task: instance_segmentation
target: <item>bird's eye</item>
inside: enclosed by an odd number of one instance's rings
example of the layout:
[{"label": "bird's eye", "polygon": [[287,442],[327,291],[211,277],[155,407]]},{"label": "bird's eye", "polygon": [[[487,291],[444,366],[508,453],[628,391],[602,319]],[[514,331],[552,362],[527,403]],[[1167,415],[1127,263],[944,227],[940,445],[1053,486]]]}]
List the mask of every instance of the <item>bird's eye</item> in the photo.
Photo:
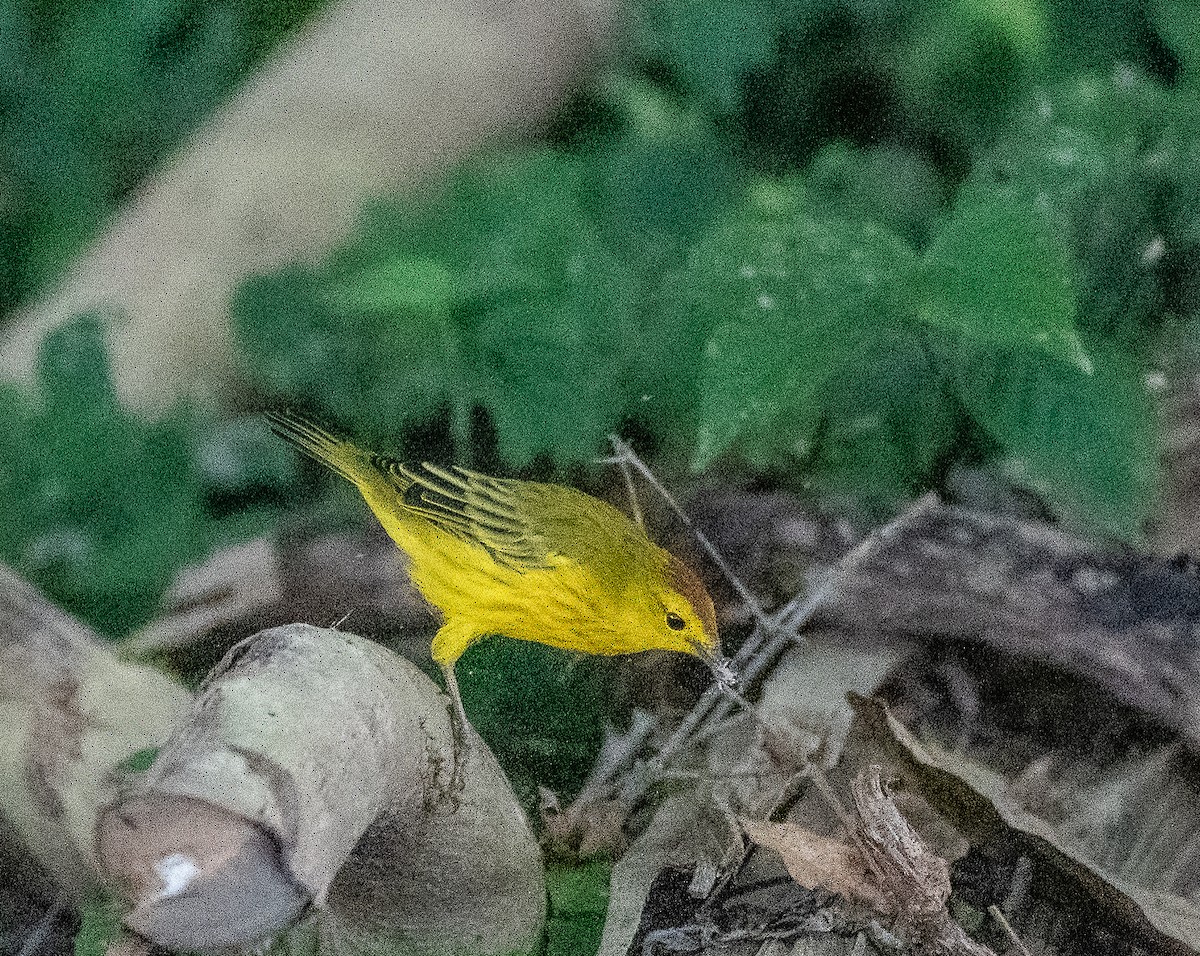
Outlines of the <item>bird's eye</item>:
[{"label": "bird's eye", "polygon": [[674,630],[681,630],[686,627],[686,623],[681,616],[673,612],[669,612],[666,616],[666,622],[669,627]]}]

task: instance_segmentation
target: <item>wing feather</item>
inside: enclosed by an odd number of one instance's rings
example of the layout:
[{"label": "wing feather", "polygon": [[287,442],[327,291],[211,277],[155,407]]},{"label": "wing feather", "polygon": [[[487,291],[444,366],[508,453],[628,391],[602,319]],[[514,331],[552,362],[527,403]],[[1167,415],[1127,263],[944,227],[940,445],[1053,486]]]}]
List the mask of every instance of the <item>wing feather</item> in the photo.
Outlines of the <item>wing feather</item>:
[{"label": "wing feather", "polygon": [[589,496],[561,486],[490,477],[458,467],[450,469],[426,463],[419,466],[398,465],[398,471],[405,480],[404,505],[444,531],[485,547],[497,562],[517,570],[547,568],[564,559],[587,565],[595,570],[629,568],[630,558],[642,552],[647,539],[621,512]]}]

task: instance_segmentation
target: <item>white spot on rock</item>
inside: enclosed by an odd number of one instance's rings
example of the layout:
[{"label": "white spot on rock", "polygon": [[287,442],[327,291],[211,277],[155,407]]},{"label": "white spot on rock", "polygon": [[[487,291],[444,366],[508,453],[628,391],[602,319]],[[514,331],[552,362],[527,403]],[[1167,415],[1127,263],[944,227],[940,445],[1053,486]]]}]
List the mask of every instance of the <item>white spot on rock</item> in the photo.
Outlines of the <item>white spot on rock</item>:
[{"label": "white spot on rock", "polygon": [[160,879],[162,886],[155,898],[160,900],[173,897],[187,890],[200,873],[200,868],[192,858],[183,854],[175,853],[164,857],[156,863],[155,870]]}]

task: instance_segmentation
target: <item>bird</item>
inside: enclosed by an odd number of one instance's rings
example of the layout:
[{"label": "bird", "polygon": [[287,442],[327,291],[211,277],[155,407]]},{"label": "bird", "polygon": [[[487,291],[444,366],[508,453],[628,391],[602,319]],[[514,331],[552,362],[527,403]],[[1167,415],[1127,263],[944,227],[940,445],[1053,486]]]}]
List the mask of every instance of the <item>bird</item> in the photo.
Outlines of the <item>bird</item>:
[{"label": "bird", "polygon": [[411,465],[371,452],[309,415],[290,409],[265,413],[272,431],[355,485],[392,540],[408,556],[411,581],[442,618],[431,644],[432,658],[442,671],[451,701],[456,743],[465,744],[468,723],[455,673],[456,662],[472,644],[493,634],[596,655],[623,655],[649,650],[673,651],[695,656],[715,667],[722,658],[713,602],[699,576],[685,562],[650,540],[643,529],[617,508],[577,489],[562,485],[488,476],[459,466]]}]

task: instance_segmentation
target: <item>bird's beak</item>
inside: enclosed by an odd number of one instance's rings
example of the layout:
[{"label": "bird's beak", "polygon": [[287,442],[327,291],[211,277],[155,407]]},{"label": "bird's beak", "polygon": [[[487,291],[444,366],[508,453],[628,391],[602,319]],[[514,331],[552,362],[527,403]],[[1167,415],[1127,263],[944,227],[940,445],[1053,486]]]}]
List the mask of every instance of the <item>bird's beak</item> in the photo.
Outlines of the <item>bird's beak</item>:
[{"label": "bird's beak", "polygon": [[715,664],[720,657],[719,650],[715,650],[706,644],[700,641],[690,641],[691,645],[695,654],[708,664]]}]

